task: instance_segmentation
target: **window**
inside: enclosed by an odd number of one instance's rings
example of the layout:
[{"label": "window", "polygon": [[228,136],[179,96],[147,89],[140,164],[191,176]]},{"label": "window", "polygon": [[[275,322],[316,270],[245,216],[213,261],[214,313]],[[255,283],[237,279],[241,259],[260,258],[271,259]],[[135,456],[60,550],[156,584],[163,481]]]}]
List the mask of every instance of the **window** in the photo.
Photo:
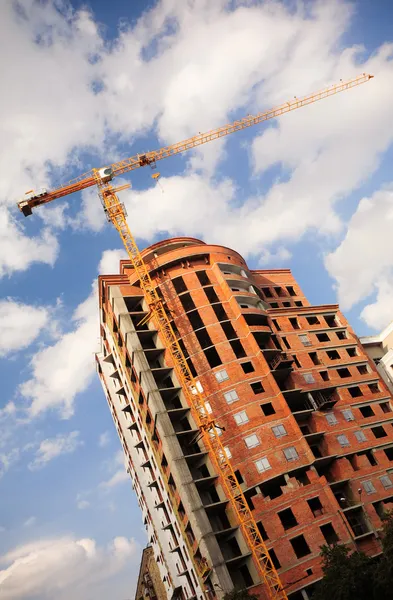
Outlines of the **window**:
[{"label": "window", "polygon": [[212,409],[210,403],[208,402],[203,403],[205,404],[206,410],[208,414],[211,414],[212,413]]},{"label": "window", "polygon": [[294,514],[291,509],[292,508],[288,508],[286,509],[278,512],[277,514],[283,526],[284,530],[287,530],[294,527],[298,525],[298,523]]},{"label": "window", "polygon": [[208,299],[211,304],[218,302],[219,302],[219,299],[213,287],[208,287],[203,289]]},{"label": "window", "polygon": [[272,427],[273,434],[274,434],[276,438],[280,438],[286,436],[287,434],[285,427],[283,425],[280,425]]},{"label": "window", "polygon": [[244,373],[249,373],[255,371],[254,367],[252,363],[253,362],[243,362],[245,363],[240,363]]},{"label": "window", "polygon": [[252,389],[254,394],[256,395],[264,392],[264,388],[261,382],[259,381],[260,382],[255,382],[251,384],[250,385]]},{"label": "window", "polygon": [[346,331],[337,331],[336,334],[338,339],[343,340],[348,339],[348,337]]},{"label": "window", "polygon": [[389,402],[384,402],[380,404],[380,407],[383,413],[387,413],[392,412],[392,409]]},{"label": "window", "polygon": [[261,409],[265,416],[269,416],[276,413],[275,412],[273,405],[269,402],[262,405],[261,404]]},{"label": "window", "polygon": [[271,308],[278,308],[278,306],[279,306],[277,302],[271,302],[270,305]]},{"label": "window", "polygon": [[371,430],[376,439],[388,436],[383,426],[375,426],[377,427],[372,427]]},{"label": "window", "polygon": [[271,469],[271,466],[267,458],[265,457],[263,457],[255,462],[256,467],[259,473],[261,473]]},{"label": "window", "polygon": [[384,449],[385,454],[389,461],[392,461],[393,459],[393,447],[389,447]]},{"label": "window", "polygon": [[295,316],[294,318],[289,318],[289,320],[293,329],[298,329],[300,328],[298,320]]},{"label": "window", "polygon": [[262,290],[266,298],[270,298],[274,296],[273,295],[270,288],[268,287],[263,287]]},{"label": "window", "polygon": [[301,335],[299,335],[299,339],[304,346],[311,346],[311,342],[308,336],[309,335],[303,334]]},{"label": "window", "polygon": [[336,543],[339,539],[332,525],[332,523],[328,523],[321,526],[320,527],[321,532],[325,539],[327,543],[332,545]]},{"label": "window", "polygon": [[327,421],[330,426],[334,425],[338,423],[338,421],[334,413],[329,413],[325,415]]},{"label": "window", "polygon": [[361,413],[364,418],[367,418],[374,415],[375,414],[371,406],[368,405],[366,406],[359,407],[359,409]]},{"label": "window", "polygon": [[207,271],[197,271],[196,274],[199,281],[202,286],[208,285],[211,284],[210,280],[206,272]]},{"label": "window", "polygon": [[336,321],[335,315],[325,315],[324,317],[326,322],[329,327],[337,327],[338,325]]},{"label": "window", "polygon": [[320,371],[320,375],[323,381],[329,381],[329,375],[328,371]]},{"label": "window", "polygon": [[196,307],[192,298],[191,297],[190,293],[187,293],[180,296],[179,295],[179,299],[185,311],[187,312],[196,308]]},{"label": "window", "polygon": [[246,352],[240,340],[236,339],[237,340],[232,340],[229,342],[233,351],[237,359],[243,358],[247,356]]},{"label": "window", "polygon": [[283,307],[290,307],[291,305],[291,303],[287,301],[284,301],[283,303]]},{"label": "window", "polygon": [[221,323],[221,326],[225,334],[227,339],[230,340],[236,339],[238,337],[231,323],[229,321],[227,322]]},{"label": "window", "polygon": [[304,306],[303,305],[302,301],[295,301],[295,305],[298,307]]},{"label": "window", "polygon": [[315,382],[315,379],[312,373],[305,373],[304,372],[303,377],[306,383],[310,384]]},{"label": "window", "polygon": [[314,516],[315,517],[317,517],[323,514],[323,507],[320,501],[319,497],[315,497],[308,500],[307,501],[308,505]]},{"label": "window", "polygon": [[367,365],[360,365],[356,367],[358,368],[357,369],[359,373],[360,374],[367,374],[369,373],[369,369],[368,369]]},{"label": "window", "polygon": [[367,441],[367,439],[365,433],[362,431],[355,431],[355,436],[358,442],[363,442]]},{"label": "window", "polygon": [[393,487],[393,484],[389,476],[385,475],[380,477],[380,480],[384,488],[384,489],[388,489],[392,487]]},{"label": "window", "polygon": [[242,411],[234,415],[235,422],[239,425],[246,423],[249,421],[248,415],[247,415],[246,411]]},{"label": "window", "polygon": [[296,537],[289,540],[297,557],[299,559],[311,553],[311,551],[303,535],[300,535]]},{"label": "window", "polygon": [[216,316],[218,321],[221,322],[227,320],[228,320],[228,316],[225,310],[222,305],[223,304],[217,303],[219,304],[214,304],[213,303],[212,308]]},{"label": "window", "polygon": [[275,285],[274,290],[278,297],[279,296],[283,296],[285,295],[284,291],[281,287],[277,286],[276,287]]},{"label": "window", "polygon": [[320,323],[318,317],[314,316],[308,316],[310,317],[306,317],[306,319],[309,325],[315,325]]},{"label": "window", "polygon": [[237,393],[236,390],[231,390],[225,393],[224,392],[224,397],[227,403],[230,404],[238,400],[239,398]]},{"label": "window", "polygon": [[359,386],[353,386],[353,387],[347,388],[349,393],[353,398],[362,396],[363,394]]},{"label": "window", "polygon": [[376,492],[376,490],[372,482],[370,481],[363,481],[361,484],[368,495]]},{"label": "window", "polygon": [[329,336],[325,333],[320,333],[316,334],[316,336],[319,342],[325,342],[330,341],[330,340]]},{"label": "window", "polygon": [[354,416],[351,409],[346,409],[342,410],[342,412],[343,415],[345,420],[349,422],[354,420]]},{"label": "window", "polygon": [[289,348],[291,347],[286,337],[282,336],[281,338],[284,344],[287,349],[291,349]]},{"label": "window", "polygon": [[271,561],[273,564],[276,570],[277,569],[281,568],[281,565],[278,559],[274,550],[272,549],[268,550],[268,551]]},{"label": "window", "polygon": [[372,394],[381,392],[380,391],[378,384],[379,383],[371,383],[373,384],[369,384],[368,386]]},{"label": "window", "polygon": [[346,350],[349,357],[353,357],[358,356],[357,349],[355,348],[347,348]]},{"label": "window", "polygon": [[340,368],[336,370],[340,378],[347,378],[351,376],[351,374],[348,368]]},{"label": "window", "polygon": [[294,461],[298,459],[299,457],[297,451],[295,447],[289,447],[283,450],[284,455],[288,462],[289,461]]},{"label": "window", "polygon": [[229,377],[226,370],[224,369],[221,370],[216,372],[215,374],[216,380],[220,383],[229,379]]},{"label": "window", "polygon": [[269,539],[268,535],[262,523],[262,521],[258,521],[257,524],[257,526],[263,540],[266,541]]},{"label": "window", "polygon": [[272,322],[276,330],[279,331],[281,330],[281,328],[278,323],[276,319],[272,319]]},{"label": "window", "polygon": [[214,368],[222,364],[222,362],[218,353],[215,347],[212,347],[208,349],[204,349],[204,353],[207,360],[209,364],[210,368]]},{"label": "window", "polygon": [[337,437],[338,443],[343,447],[351,446],[350,445],[348,438],[343,434],[339,435]]},{"label": "window", "polygon": [[181,293],[187,291],[187,287],[184,282],[183,277],[180,276],[175,278],[172,281],[172,283],[177,293]]},{"label": "window", "polygon": [[340,355],[337,350],[331,350],[326,352],[327,355],[330,360],[336,360],[340,359]]},{"label": "window", "polygon": [[314,365],[318,365],[320,364],[320,360],[319,360],[317,352],[311,352],[313,353],[309,353],[309,356]]},{"label": "window", "polygon": [[256,434],[252,434],[252,435],[245,437],[244,440],[247,447],[248,448],[253,448],[259,445],[260,443],[258,436]]},{"label": "window", "polygon": [[229,447],[224,447],[224,451],[227,457],[227,458],[231,459],[232,457],[231,451],[230,451]]},{"label": "window", "polygon": [[286,286],[287,292],[288,292],[290,296],[296,296],[296,293],[293,287],[294,286]]}]

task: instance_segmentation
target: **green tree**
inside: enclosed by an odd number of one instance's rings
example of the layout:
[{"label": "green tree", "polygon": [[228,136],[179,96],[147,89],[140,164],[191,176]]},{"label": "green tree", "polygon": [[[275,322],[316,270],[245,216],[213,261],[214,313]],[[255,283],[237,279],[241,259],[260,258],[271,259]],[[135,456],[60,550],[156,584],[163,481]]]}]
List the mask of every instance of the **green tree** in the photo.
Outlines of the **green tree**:
[{"label": "green tree", "polygon": [[390,513],[385,516],[383,522],[382,543],[383,553],[375,570],[374,578],[376,594],[375,597],[379,600],[388,600],[393,597],[393,513]]}]

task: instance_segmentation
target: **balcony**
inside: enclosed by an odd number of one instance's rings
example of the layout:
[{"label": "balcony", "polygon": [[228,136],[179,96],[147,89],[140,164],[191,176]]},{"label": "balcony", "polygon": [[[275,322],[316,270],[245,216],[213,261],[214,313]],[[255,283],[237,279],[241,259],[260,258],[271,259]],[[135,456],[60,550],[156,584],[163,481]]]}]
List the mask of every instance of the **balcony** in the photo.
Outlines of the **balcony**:
[{"label": "balcony", "polygon": [[290,369],[293,362],[293,357],[285,352],[278,352],[275,356],[268,361],[269,366],[272,371],[286,369]]},{"label": "balcony", "polygon": [[314,406],[316,410],[328,410],[332,408],[336,403],[339,400],[333,391],[324,390],[326,391],[317,391],[309,392],[308,395],[310,401]]}]

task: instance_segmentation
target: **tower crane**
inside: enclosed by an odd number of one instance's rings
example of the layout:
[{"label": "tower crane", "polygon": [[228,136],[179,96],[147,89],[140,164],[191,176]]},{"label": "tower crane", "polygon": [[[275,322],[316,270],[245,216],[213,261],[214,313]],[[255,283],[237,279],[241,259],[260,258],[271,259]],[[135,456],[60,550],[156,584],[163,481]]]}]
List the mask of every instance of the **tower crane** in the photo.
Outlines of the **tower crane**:
[{"label": "tower crane", "polygon": [[[145,166],[155,167],[157,161],[161,160],[271,119],[357,86],[370,80],[374,76],[364,73],[354,78],[337,84],[302,98],[295,98],[273,109],[240,119],[231,123],[154,151],[138,154],[121,161],[87,172],[52,191],[42,189],[37,192],[29,191],[18,204],[19,208],[26,217],[32,214],[32,209],[73,193],[96,185],[108,220],[113,224],[119,233],[139,281],[152,318],[170,354],[174,369],[196,424],[201,433],[201,437],[219,476],[221,482],[253,558],[255,565],[263,583],[266,596],[270,600],[287,600],[287,595],[269,555],[268,550],[263,540],[221,441],[215,423],[207,409],[203,395],[191,373],[171,323],[164,301],[158,293],[127,223],[124,205],[120,201],[116,193],[130,186],[126,185],[115,187],[110,183],[115,177]],[[200,581],[204,578],[206,567],[196,564]]]}]

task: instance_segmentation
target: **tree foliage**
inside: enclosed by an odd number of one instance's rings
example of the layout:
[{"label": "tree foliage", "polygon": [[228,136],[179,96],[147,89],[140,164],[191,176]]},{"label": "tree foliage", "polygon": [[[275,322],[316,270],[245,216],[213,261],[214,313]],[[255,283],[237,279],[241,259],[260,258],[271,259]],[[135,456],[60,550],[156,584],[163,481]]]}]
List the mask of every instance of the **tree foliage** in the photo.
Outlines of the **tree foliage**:
[{"label": "tree foliage", "polygon": [[258,596],[254,594],[249,594],[249,592],[244,588],[242,589],[236,588],[229,592],[224,595],[224,600],[259,600]]}]

